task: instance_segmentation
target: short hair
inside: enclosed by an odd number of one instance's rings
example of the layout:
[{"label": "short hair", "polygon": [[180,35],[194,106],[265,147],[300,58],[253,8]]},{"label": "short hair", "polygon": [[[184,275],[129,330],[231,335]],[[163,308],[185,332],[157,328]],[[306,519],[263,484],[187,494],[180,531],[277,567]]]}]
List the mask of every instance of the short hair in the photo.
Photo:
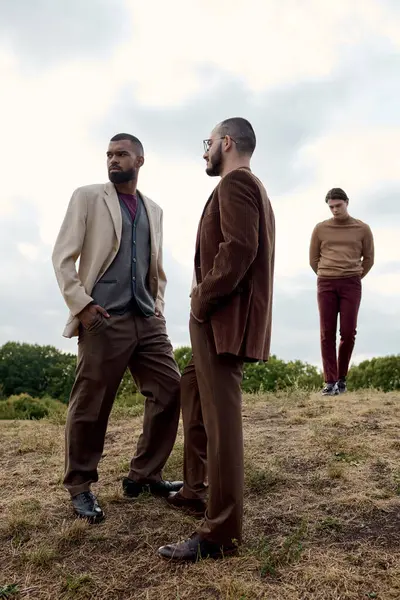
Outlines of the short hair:
[{"label": "short hair", "polygon": [[223,135],[229,135],[235,141],[237,150],[239,154],[253,155],[256,145],[256,136],[253,128],[249,121],[240,117],[235,117],[233,118],[229,118],[221,122],[218,126],[218,131]]},{"label": "short hair", "polygon": [[331,188],[333,189],[329,190],[327,194],[325,200],[327,204],[329,200],[340,200],[344,201],[348,203],[349,199],[346,193],[343,189],[339,188]]},{"label": "short hair", "polygon": [[124,133],[120,133],[113,136],[110,141],[112,142],[117,141],[129,140],[132,144],[140,157],[144,155],[144,149],[142,144],[140,140],[136,137],[130,134]]}]

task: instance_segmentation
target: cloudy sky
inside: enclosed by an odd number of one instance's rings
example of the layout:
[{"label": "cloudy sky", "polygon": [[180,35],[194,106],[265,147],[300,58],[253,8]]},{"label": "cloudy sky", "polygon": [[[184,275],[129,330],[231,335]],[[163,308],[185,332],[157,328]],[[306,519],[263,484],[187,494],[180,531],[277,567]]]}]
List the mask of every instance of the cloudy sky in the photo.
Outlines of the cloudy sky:
[{"label": "cloudy sky", "polygon": [[0,162],[2,169],[0,204],[0,306],[0,345],[10,340],[53,345],[75,353],[76,341],[61,337],[67,312],[56,283],[51,264],[52,248],[73,189],[79,186],[106,180],[105,153],[109,138],[121,131],[137,134],[145,146],[146,162],[141,172],[139,188],[163,207],[166,272],[168,277],[166,318],[173,345],[188,344],[189,293],[196,228],[202,208],[216,182],[204,173],[202,141],[218,121],[231,116],[244,116],[252,122],[259,138],[252,169],[264,181],[276,214],[277,254],[272,351],[285,360],[297,358],[319,364],[319,335],[314,276],[308,265],[308,242],[315,223],[330,216],[323,199],[329,188],[339,186],[348,191],[351,214],[369,223],[375,236],[376,264],[364,283],[355,360],[399,352],[400,328],[400,106],[400,2],[396,0],[237,0],[145,0],[12,0],[0,0]]}]

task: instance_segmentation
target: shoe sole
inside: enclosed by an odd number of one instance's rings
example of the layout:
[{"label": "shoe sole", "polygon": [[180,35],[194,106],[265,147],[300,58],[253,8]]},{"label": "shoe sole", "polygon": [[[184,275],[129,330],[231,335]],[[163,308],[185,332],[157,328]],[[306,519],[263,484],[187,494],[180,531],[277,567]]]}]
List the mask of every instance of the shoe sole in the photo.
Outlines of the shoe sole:
[{"label": "shoe sole", "polygon": [[189,562],[194,563],[209,559],[212,560],[218,560],[232,557],[238,554],[237,548],[232,550],[228,550],[223,553],[215,555],[209,555],[202,557],[187,558],[167,557],[158,552],[158,556],[164,560],[170,562],[178,563],[179,562]]},{"label": "shoe sole", "polygon": [[76,511],[74,511],[75,516],[80,519],[85,520],[90,524],[98,524],[105,520],[105,515],[103,514],[100,516],[90,517],[83,515]]}]

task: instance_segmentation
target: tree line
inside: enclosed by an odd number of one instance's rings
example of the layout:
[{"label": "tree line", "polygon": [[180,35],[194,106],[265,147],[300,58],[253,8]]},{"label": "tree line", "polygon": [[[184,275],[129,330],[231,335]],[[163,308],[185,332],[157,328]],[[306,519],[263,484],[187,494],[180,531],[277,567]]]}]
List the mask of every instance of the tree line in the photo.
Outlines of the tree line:
[{"label": "tree line", "polygon": [[[51,398],[67,403],[74,378],[77,358],[75,354],[61,352],[53,346],[11,342],[9,342],[0,347],[0,399],[5,399],[10,396],[24,393],[36,398]],[[245,393],[273,392],[293,388],[312,390],[319,389],[323,382],[322,373],[314,366],[299,360],[286,362],[273,355],[267,363],[249,363],[245,365],[242,387]],[[386,392],[400,389],[400,355],[393,355],[364,361],[350,370],[348,380],[349,389],[375,388]],[[181,373],[191,358],[191,347],[186,346],[175,349],[174,355]],[[127,371],[119,388],[119,395],[126,396],[137,392],[136,385]]]}]

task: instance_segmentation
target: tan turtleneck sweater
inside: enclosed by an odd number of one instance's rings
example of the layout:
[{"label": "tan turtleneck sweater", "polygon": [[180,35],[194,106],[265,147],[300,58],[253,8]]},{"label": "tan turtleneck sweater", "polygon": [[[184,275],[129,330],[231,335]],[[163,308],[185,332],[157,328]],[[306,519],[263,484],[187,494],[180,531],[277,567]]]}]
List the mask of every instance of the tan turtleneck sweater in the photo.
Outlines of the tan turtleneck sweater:
[{"label": "tan turtleneck sweater", "polygon": [[313,231],[310,246],[310,265],[318,276],[324,278],[339,278],[356,276],[365,277],[374,264],[374,244],[373,237],[370,227],[361,221],[349,216],[344,219],[330,219],[317,224]]}]

